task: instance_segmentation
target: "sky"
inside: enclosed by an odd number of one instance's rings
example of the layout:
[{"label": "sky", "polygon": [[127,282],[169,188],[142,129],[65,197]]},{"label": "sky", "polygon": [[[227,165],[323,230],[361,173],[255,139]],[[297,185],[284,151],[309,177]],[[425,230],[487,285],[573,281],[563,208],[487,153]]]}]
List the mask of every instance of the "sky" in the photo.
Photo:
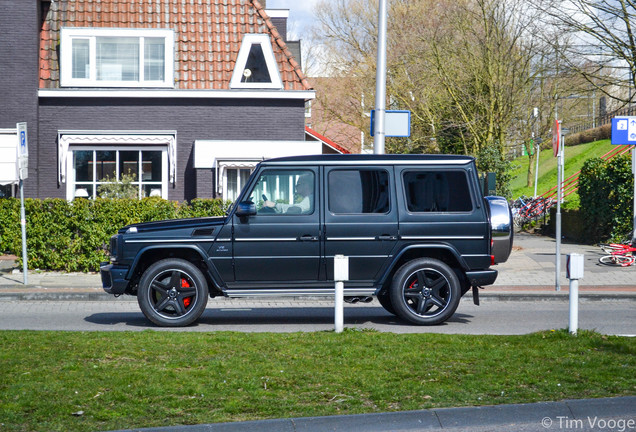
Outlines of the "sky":
[{"label": "sky", "polygon": [[314,5],[318,3],[319,0],[267,0],[266,4],[268,9],[289,9],[289,25],[292,38],[306,39],[308,36],[309,28],[312,24],[313,20],[313,13]]}]

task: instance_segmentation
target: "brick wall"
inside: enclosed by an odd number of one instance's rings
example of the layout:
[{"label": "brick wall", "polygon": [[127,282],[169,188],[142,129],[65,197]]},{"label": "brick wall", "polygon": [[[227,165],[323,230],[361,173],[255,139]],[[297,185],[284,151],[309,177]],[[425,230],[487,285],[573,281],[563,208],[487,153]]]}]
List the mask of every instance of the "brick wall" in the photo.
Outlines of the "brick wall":
[{"label": "brick wall", "polygon": [[[37,97],[38,75],[38,45],[39,1],[33,0],[0,0],[0,78],[0,128],[15,128],[17,122],[27,121],[28,125],[29,151],[30,155],[37,154],[38,145],[37,138],[38,101]],[[36,166],[35,157],[31,157],[29,163],[29,178],[24,183],[26,196],[32,196],[37,187]]]},{"label": "brick wall", "polygon": [[193,145],[195,140],[304,140],[304,101],[224,99],[136,99],[42,98],[40,102],[40,158],[43,162],[39,173],[40,185],[35,194],[39,198],[52,197],[65,198],[65,185],[57,185],[57,130],[129,131],[134,130],[177,130],[177,183],[169,188],[169,200],[180,200],[211,196],[213,176],[209,173],[195,173],[193,166]]}]

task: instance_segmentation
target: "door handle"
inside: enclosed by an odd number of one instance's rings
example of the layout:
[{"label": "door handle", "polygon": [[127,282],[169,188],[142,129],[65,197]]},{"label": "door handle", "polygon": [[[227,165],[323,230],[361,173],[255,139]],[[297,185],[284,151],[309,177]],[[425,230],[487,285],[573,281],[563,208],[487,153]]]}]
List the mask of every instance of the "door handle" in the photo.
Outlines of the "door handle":
[{"label": "door handle", "polygon": [[303,235],[298,238],[298,240],[303,241],[318,241],[318,237],[317,236],[307,235]]},{"label": "door handle", "polygon": [[385,235],[379,235],[377,238],[377,240],[384,241],[394,241],[398,239],[398,237],[393,235],[389,235],[383,234]]}]

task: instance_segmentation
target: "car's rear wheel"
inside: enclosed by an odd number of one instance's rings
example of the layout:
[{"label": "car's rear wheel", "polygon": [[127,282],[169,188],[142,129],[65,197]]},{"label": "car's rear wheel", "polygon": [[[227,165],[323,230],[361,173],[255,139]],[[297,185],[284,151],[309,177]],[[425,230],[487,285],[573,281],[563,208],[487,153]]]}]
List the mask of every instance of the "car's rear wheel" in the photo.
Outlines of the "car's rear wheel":
[{"label": "car's rear wheel", "polygon": [[422,325],[433,325],[442,323],[452,316],[458,306],[461,295],[460,281],[454,271],[447,264],[435,259],[423,258],[410,261],[403,265],[394,275],[391,288],[391,304],[398,316],[412,323]]},{"label": "car's rear wheel", "polygon": [[160,326],[170,326],[179,327],[189,325],[198,319],[204,311],[207,304],[208,294],[207,282],[201,271],[191,262],[180,259],[173,258],[159,261],[150,266],[143,274],[139,284],[138,293],[138,303],[145,316],[154,323]]}]

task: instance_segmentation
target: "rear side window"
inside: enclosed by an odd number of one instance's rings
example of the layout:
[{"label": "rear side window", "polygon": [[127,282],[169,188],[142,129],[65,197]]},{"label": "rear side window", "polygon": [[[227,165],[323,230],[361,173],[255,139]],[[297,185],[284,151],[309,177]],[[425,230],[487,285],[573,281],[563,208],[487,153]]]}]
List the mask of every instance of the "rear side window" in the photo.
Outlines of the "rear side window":
[{"label": "rear side window", "polygon": [[383,214],[389,212],[389,179],[388,172],[384,170],[366,170],[352,169],[350,170],[334,170],[329,173],[328,182],[329,204],[329,211],[334,214]]},{"label": "rear side window", "polygon": [[464,171],[432,171],[419,170],[404,172],[403,177],[404,191],[409,212],[470,212],[473,208],[467,178]]}]

